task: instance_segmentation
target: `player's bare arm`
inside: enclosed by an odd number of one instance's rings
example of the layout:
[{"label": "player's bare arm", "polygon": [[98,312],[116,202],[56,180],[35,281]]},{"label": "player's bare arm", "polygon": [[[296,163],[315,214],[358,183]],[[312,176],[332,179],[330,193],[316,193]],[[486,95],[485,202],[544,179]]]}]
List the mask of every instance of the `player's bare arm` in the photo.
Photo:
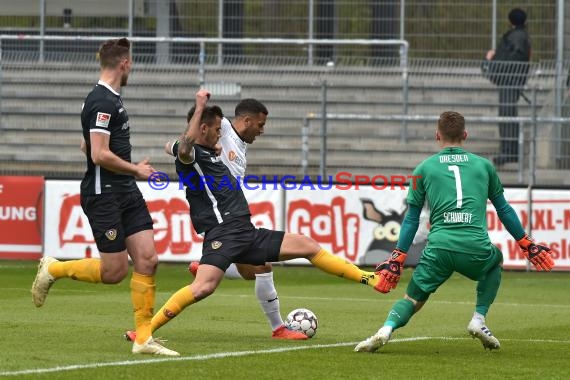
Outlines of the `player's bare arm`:
[{"label": "player's bare arm", "polygon": [[148,158],[146,158],[138,164],[133,164],[122,159],[109,150],[109,144],[110,136],[104,133],[92,132],[90,134],[91,146],[90,152],[94,164],[101,166],[108,170],[118,173],[126,173],[134,175],[137,179],[147,179],[155,170],[149,163]]},{"label": "player's bare arm", "polygon": [[[165,145],[164,149],[166,154],[170,155],[171,156],[176,156],[176,154],[174,154],[174,146],[178,141],[179,140],[174,140],[172,141],[168,141]],[[223,148],[221,144],[217,143],[214,148],[216,155],[220,156],[222,153]]]},{"label": "player's bare arm", "polygon": [[197,138],[199,135],[199,128],[203,110],[206,105],[209,98],[210,98],[210,94],[207,90],[201,89],[196,94],[196,107],[194,113],[187,126],[184,132],[179,140],[178,155],[179,158],[182,162],[189,163],[194,161],[194,151],[193,147]]},{"label": "player's bare arm", "polygon": [[174,144],[179,140],[172,140],[174,141],[169,141],[165,144],[164,149],[166,154],[167,153],[169,155],[174,156],[173,149]]}]

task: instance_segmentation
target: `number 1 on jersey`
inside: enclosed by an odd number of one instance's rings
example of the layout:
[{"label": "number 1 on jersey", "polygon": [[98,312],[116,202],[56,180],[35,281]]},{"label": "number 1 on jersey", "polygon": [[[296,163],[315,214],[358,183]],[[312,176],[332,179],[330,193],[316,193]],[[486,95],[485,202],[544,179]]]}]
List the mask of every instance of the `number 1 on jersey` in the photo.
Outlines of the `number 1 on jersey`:
[{"label": "number 1 on jersey", "polygon": [[453,172],[455,178],[456,192],[457,200],[456,207],[461,209],[462,205],[462,200],[463,196],[462,189],[461,177],[460,176],[459,167],[456,165],[450,165],[449,167],[448,165],[448,170]]}]

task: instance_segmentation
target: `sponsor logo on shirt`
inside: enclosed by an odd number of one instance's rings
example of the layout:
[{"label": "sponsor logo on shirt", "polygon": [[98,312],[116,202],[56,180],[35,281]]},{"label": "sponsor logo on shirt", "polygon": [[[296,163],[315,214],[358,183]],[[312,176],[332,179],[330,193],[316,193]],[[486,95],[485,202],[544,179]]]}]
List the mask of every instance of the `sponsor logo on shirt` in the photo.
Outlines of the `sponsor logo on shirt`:
[{"label": "sponsor logo on shirt", "polygon": [[108,128],[111,117],[111,114],[99,112],[97,114],[96,123],[95,125],[99,127]]}]

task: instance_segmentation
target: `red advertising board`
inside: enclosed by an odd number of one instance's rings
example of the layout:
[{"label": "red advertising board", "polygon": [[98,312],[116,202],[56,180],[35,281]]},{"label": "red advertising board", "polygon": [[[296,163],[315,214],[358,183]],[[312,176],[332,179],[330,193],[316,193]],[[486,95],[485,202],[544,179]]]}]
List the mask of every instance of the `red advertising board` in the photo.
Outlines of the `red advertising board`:
[{"label": "red advertising board", "polygon": [[42,256],[43,207],[44,177],[12,176],[0,176],[0,259],[26,259],[35,260]]},{"label": "red advertising board", "polygon": [[[568,238],[570,229],[570,198],[568,190],[532,190],[532,206],[530,210],[527,189],[505,189],[505,195],[520,219],[523,226],[536,241],[551,248],[552,256],[556,263],[555,270],[570,271],[570,239]],[[487,210],[487,224],[491,241],[500,248],[504,256],[504,267],[508,269],[523,269],[527,268],[528,263],[518,245],[500,221],[493,206],[489,203]],[[533,270],[533,266],[528,267]]]}]

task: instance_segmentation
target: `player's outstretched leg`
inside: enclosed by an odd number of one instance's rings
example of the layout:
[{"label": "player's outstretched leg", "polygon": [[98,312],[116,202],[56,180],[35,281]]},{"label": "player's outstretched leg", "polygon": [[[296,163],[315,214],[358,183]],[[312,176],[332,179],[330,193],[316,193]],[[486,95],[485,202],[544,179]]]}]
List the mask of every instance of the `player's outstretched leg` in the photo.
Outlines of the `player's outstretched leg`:
[{"label": "player's outstretched leg", "polygon": [[100,259],[90,258],[76,260],[60,261],[52,257],[46,256],[41,259],[38,267],[38,271],[32,287],[32,295],[34,303],[37,307],[41,307],[44,303],[50,288],[55,281],[61,278],[70,278],[77,281],[96,283],[101,282],[101,263]]},{"label": "player's outstretched leg", "polygon": [[375,288],[378,283],[378,277],[375,273],[364,271],[352,263],[332,254],[321,247],[318,252],[310,259],[311,263],[316,267],[330,274],[344,278],[348,280],[371,286],[371,287]]}]

